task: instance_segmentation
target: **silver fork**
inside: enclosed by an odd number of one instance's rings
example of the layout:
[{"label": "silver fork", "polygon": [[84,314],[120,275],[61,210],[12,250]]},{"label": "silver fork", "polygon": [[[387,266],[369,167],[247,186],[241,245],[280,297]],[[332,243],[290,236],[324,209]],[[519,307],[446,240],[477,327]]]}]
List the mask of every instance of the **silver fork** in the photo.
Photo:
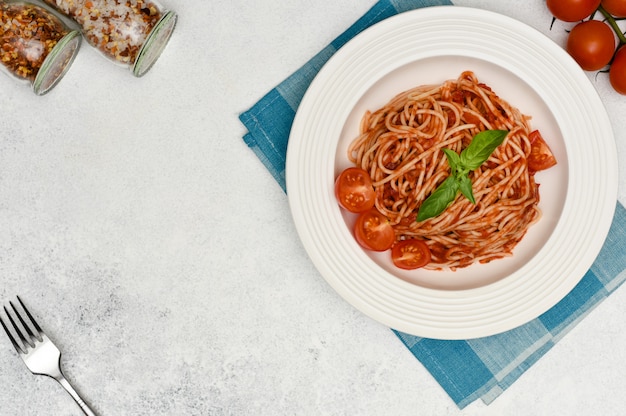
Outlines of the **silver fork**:
[{"label": "silver fork", "polygon": [[[9,302],[10,308],[19,321],[22,327],[19,326],[4,305],[4,311],[8,318],[7,324],[0,315],[0,322],[19,355],[32,373],[38,375],[45,375],[51,377],[61,384],[78,404],[85,415],[92,416],[97,416],[89,407],[70,384],[62,373],[60,362],[61,354],[59,350],[45,334],[22,302],[18,296],[17,299],[25,315],[18,310],[12,302]],[[17,336],[16,338],[9,329],[9,322]]]}]

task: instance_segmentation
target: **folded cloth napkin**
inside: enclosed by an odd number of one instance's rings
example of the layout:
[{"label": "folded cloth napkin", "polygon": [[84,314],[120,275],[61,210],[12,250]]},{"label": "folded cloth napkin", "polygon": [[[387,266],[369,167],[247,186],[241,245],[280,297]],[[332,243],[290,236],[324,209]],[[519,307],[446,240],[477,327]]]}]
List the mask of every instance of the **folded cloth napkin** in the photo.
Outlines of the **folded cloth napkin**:
[{"label": "folded cloth napkin", "polygon": [[[480,397],[486,404],[490,403],[515,381],[597,305],[619,287],[626,278],[626,252],[623,248],[626,243],[626,209],[618,202],[614,219],[606,242],[594,264],[576,287],[561,301],[551,309],[533,321],[507,332],[492,336],[464,341],[452,341],[421,338],[392,330],[440,384],[461,409]],[[452,5],[448,0],[380,0],[357,22],[297,71],[266,95],[249,110],[240,115],[240,119],[248,130],[244,140],[274,176],[282,188],[285,189],[285,160],[289,133],[296,110],[309,84],[327,60],[345,43],[367,27],[395,14],[416,8],[438,5]]]}]

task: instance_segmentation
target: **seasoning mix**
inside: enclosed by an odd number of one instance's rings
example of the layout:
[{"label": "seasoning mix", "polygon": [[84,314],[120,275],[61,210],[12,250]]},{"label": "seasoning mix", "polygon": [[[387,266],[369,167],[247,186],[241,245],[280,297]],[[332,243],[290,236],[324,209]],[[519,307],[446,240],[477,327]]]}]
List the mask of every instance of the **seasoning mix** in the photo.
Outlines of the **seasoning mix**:
[{"label": "seasoning mix", "polygon": [[177,17],[174,12],[165,10],[156,1],[148,0],[43,0],[79,24],[87,41],[96,48],[106,57],[112,61],[130,68],[135,76],[140,76],[146,73],[154,63],[164,48],[170,37],[175,25]]},{"label": "seasoning mix", "polygon": [[74,58],[79,48],[81,39],[80,32],[72,30],[50,11],[31,2],[0,0],[0,68],[15,78],[29,82],[36,94],[43,95],[56,85],[66,72]]}]

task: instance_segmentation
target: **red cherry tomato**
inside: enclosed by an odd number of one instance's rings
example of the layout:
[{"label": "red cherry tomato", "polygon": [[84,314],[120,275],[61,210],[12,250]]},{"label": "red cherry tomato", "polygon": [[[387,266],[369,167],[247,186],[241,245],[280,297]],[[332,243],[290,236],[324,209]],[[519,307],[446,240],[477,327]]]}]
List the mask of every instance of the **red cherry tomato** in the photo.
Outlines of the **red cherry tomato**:
[{"label": "red cherry tomato", "polygon": [[385,251],[391,248],[395,240],[395,232],[385,216],[376,209],[372,209],[360,214],[355,224],[354,231],[356,240],[364,249],[375,251]]},{"label": "red cherry tomato", "polygon": [[376,196],[369,174],[361,168],[351,167],[343,171],[336,180],[335,185],[335,195],[340,205],[345,209],[354,213],[359,213],[370,210],[374,205]]},{"label": "red cherry tomato", "polygon": [[622,46],[616,53],[613,61],[610,68],[609,73],[609,77],[611,84],[615,91],[621,94],[626,95],[626,46]]},{"label": "red cherry tomato", "polygon": [[531,144],[531,152],[527,159],[529,171],[532,173],[547,169],[557,164],[556,159],[539,131],[536,130],[530,133],[529,137]]},{"label": "red cherry tomato", "polygon": [[626,0],[601,0],[601,5],[607,12],[615,17],[620,18],[626,17]]},{"label": "red cherry tomato", "polygon": [[600,70],[610,62],[615,50],[615,35],[611,28],[603,22],[596,20],[590,20],[578,24],[572,29],[568,37],[566,50],[573,57],[583,70],[590,71]]},{"label": "red cherry tomato", "polygon": [[599,7],[601,0],[547,0],[546,5],[554,17],[562,21],[571,22],[580,21],[590,15]]},{"label": "red cherry tomato", "polygon": [[404,240],[397,243],[392,247],[392,260],[395,266],[404,269],[410,270],[422,267],[429,263],[431,259],[431,253],[429,247],[424,241],[415,239],[407,239],[409,240]]}]

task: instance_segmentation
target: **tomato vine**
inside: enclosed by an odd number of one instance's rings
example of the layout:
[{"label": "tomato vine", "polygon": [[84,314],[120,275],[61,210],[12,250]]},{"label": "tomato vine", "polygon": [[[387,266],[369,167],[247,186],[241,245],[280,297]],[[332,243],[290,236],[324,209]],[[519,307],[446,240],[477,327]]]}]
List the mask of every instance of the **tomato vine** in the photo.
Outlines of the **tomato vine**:
[{"label": "tomato vine", "polygon": [[609,25],[613,30],[617,36],[619,41],[620,46],[626,44],[626,37],[619,26],[618,26],[616,18],[607,11],[606,11],[602,5],[598,6],[598,10],[605,18]]}]

